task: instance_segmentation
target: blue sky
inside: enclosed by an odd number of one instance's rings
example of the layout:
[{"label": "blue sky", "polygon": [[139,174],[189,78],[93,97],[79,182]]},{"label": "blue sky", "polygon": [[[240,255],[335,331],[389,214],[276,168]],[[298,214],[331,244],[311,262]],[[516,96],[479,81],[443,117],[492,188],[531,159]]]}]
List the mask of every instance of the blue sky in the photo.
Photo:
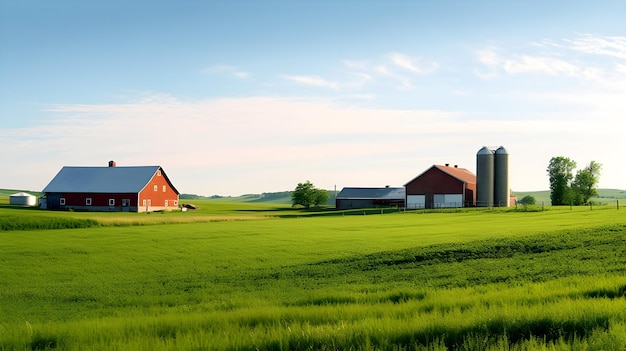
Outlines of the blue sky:
[{"label": "blue sky", "polygon": [[103,166],[111,159],[122,165],[162,165],[179,190],[186,193],[232,195],[289,190],[305,179],[322,188],[353,186],[401,186],[432,165],[450,163],[475,171],[475,154],[483,145],[507,147],[510,154],[512,190],[548,190],[546,168],[552,156],[570,156],[581,168],[594,159],[603,165],[600,187],[625,189],[626,119],[626,3],[619,1],[523,1],[428,1],[22,1],[0,0],[0,154],[4,164],[0,188],[41,190],[63,165]]}]

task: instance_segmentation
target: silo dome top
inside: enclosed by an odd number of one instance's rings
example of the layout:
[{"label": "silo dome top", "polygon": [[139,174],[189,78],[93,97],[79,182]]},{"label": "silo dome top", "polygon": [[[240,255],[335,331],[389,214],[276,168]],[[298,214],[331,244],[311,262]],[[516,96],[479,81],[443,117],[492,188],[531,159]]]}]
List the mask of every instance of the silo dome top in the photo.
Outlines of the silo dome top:
[{"label": "silo dome top", "polygon": [[506,149],[502,146],[501,146],[494,152],[497,154],[507,154],[508,156],[508,153]]},{"label": "silo dome top", "polygon": [[493,151],[487,147],[485,146],[479,150],[477,154],[478,155],[492,155],[493,153]]}]

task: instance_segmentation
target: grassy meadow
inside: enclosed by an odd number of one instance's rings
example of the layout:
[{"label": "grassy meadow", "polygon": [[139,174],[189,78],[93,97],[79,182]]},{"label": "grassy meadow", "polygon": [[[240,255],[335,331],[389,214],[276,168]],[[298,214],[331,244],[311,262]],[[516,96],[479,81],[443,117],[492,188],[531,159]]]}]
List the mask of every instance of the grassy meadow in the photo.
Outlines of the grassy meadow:
[{"label": "grassy meadow", "polygon": [[626,210],[610,206],[570,208],[549,208],[545,211],[481,210],[402,212],[307,212],[276,204],[197,201],[198,211],[147,214],[54,212],[0,205],[0,332],[0,350],[490,350],[626,350]]}]

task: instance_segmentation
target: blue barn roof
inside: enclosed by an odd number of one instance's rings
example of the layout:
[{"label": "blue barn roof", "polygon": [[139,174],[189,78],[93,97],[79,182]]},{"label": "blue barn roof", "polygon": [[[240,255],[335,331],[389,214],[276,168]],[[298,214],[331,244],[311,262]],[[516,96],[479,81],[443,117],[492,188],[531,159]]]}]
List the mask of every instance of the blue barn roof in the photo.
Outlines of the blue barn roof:
[{"label": "blue barn roof", "polygon": [[[137,193],[141,191],[158,171],[163,169],[159,166],[141,166],[119,167],[86,167],[64,166],[43,190],[44,193]],[[168,182],[174,191],[178,192],[166,177]]]}]

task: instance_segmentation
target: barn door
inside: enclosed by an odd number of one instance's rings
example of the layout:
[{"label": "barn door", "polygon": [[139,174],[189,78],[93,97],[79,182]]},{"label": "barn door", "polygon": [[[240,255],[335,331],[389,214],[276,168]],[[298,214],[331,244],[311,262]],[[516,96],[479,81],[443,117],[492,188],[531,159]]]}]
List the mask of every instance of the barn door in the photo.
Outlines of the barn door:
[{"label": "barn door", "polygon": [[122,199],[121,203],[122,211],[130,212],[130,199]]}]

